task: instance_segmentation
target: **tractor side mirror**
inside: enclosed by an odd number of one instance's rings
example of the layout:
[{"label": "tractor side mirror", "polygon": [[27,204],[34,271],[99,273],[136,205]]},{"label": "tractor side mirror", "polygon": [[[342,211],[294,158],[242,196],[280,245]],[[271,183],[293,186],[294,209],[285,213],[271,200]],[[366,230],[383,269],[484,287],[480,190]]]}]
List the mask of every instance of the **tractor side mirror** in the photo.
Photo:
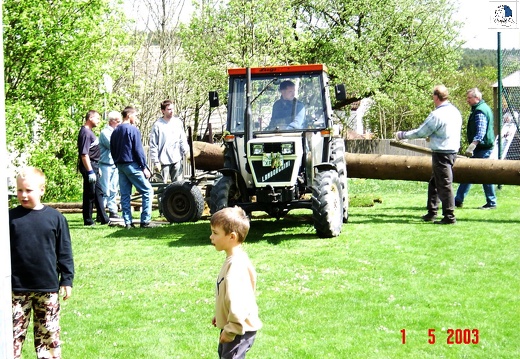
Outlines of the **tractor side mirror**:
[{"label": "tractor side mirror", "polygon": [[345,85],[343,84],[339,84],[335,86],[335,96],[337,101],[346,101],[347,97],[346,94]]},{"label": "tractor side mirror", "polygon": [[211,108],[220,106],[219,105],[219,103],[218,92],[214,91],[210,91],[209,94],[209,103]]}]

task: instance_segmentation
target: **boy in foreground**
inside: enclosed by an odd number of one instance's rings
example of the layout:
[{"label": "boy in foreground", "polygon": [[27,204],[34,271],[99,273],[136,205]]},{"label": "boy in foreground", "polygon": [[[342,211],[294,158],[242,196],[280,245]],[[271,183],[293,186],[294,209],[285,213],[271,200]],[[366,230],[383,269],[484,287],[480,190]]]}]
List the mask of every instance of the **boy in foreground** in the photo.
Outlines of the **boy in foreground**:
[{"label": "boy in foreground", "polygon": [[243,250],[242,245],[249,230],[249,220],[243,210],[238,207],[227,207],[213,214],[210,221],[211,229],[211,242],[217,251],[226,251],[226,259],[217,278],[215,316],[212,321],[213,325],[221,329],[218,349],[219,359],[235,359],[244,358],[254,342],[257,330],[261,328],[262,324],[258,316],[258,309],[255,296],[256,282],[256,272],[248,256]]},{"label": "boy in foreground", "polygon": [[14,359],[20,358],[30,320],[31,310],[33,313],[35,350],[38,358],[61,359],[61,348],[59,318],[60,314],[59,293],[65,301],[71,296],[74,267],[68,223],[63,215],[56,210],[41,203],[41,199],[45,189],[45,175],[37,168],[29,167],[22,170],[17,177],[17,195],[20,205],[9,211],[10,245],[12,276],[12,302],[14,349]]}]

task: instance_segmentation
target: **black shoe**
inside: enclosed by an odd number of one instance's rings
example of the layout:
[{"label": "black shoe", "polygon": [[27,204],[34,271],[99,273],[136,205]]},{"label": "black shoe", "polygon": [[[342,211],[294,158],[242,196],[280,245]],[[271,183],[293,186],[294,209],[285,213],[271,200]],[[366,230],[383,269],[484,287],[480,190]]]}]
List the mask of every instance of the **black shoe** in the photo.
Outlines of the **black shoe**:
[{"label": "black shoe", "polygon": [[121,219],[121,217],[116,213],[110,213],[109,218],[112,219]]},{"label": "black shoe", "polygon": [[161,226],[158,224],[156,224],[149,222],[145,223],[140,223],[140,228],[156,228]]},{"label": "black shoe", "polygon": [[424,220],[422,221],[430,222],[434,221],[436,219],[437,215],[432,213],[429,213],[421,217]]},{"label": "black shoe", "polygon": [[455,201],[455,206],[458,208],[462,208],[463,206],[463,202],[457,201]]},{"label": "black shoe", "polygon": [[119,220],[121,221],[110,221],[108,224],[109,227],[122,227],[126,228],[126,226],[123,220]]},{"label": "black shoe", "polygon": [[481,207],[478,208],[480,209],[486,210],[491,209],[496,209],[496,205],[491,205],[487,204]]},{"label": "black shoe", "polygon": [[445,217],[441,220],[433,222],[435,223],[433,224],[441,224],[443,225],[454,224],[456,223],[456,219],[455,218],[449,219]]},{"label": "black shoe", "polygon": [[135,228],[135,226],[132,222],[132,224],[126,224],[125,227],[126,229]]},{"label": "black shoe", "polygon": [[102,225],[109,224],[109,222],[110,222],[108,218],[106,220],[101,218],[97,219],[99,218],[96,218],[96,222],[100,223]]}]

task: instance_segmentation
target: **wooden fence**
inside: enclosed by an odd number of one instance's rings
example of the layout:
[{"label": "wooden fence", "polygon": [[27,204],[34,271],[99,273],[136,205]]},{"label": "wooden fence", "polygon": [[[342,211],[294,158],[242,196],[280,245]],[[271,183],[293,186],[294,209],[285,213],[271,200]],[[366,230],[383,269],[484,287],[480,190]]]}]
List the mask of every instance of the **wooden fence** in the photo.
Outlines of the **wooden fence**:
[{"label": "wooden fence", "polygon": [[[425,154],[409,150],[396,147],[390,145],[390,140],[372,140],[359,139],[354,140],[345,140],[346,152],[354,154],[370,154],[391,155],[414,156],[426,156]],[[415,145],[429,148],[429,143],[423,139],[417,139],[415,140],[408,140],[405,142]]]}]

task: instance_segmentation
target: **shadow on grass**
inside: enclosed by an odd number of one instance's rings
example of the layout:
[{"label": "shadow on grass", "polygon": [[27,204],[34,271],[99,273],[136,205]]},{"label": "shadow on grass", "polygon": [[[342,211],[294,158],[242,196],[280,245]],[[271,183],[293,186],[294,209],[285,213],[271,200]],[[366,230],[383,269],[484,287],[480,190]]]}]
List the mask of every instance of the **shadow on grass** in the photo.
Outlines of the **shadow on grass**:
[{"label": "shadow on grass", "polygon": [[[427,213],[426,209],[423,207],[387,207],[383,208],[379,207],[373,207],[370,209],[366,209],[357,214],[352,214],[353,210],[350,210],[349,223],[354,224],[364,224],[368,223],[377,224],[395,223],[396,224],[401,223],[406,224],[419,222],[423,222],[421,216]],[[424,210],[424,213],[417,215],[409,212],[412,211],[416,211],[419,213]],[[406,213],[402,212],[406,211]]]},{"label": "shadow on grass", "polygon": [[[210,245],[210,226],[208,218],[204,218],[197,222],[191,222],[175,224],[170,224],[166,222],[161,226],[156,228],[143,229],[138,227],[130,229],[118,228],[105,237],[112,238],[121,238],[137,240],[156,240],[173,239],[167,243],[169,247],[202,246]],[[251,222],[251,227],[245,242],[251,243],[265,241],[270,244],[276,245],[286,240],[295,239],[301,240],[304,239],[318,239],[312,224],[312,218],[307,215],[288,215],[279,221],[265,216],[254,216]]]},{"label": "shadow on grass", "polygon": [[311,215],[301,214],[296,215],[288,214],[286,217],[279,220],[271,219],[266,216],[254,217],[251,223],[251,227],[246,241],[252,243],[264,240],[270,244],[277,245],[284,241],[292,239],[303,240],[319,240],[314,228]]},{"label": "shadow on grass", "polygon": [[[431,222],[426,222],[422,220],[422,216],[427,214],[427,208],[420,206],[414,207],[393,207],[377,208],[373,207],[375,211],[366,210],[361,213],[349,216],[349,222],[355,224],[385,224],[389,223],[400,224],[398,223],[413,224],[422,223],[431,224]],[[493,211],[484,211],[478,207],[469,207],[462,209],[455,209],[455,215],[458,222],[476,222],[480,223],[485,222],[492,224],[507,224],[518,223],[518,220],[500,218],[500,215],[489,216],[482,218],[481,214],[493,214],[497,212]],[[440,207],[437,219],[442,219],[442,207]],[[480,216],[473,216],[474,212]],[[417,213],[410,213],[412,211]]]}]

